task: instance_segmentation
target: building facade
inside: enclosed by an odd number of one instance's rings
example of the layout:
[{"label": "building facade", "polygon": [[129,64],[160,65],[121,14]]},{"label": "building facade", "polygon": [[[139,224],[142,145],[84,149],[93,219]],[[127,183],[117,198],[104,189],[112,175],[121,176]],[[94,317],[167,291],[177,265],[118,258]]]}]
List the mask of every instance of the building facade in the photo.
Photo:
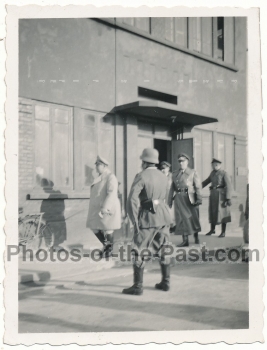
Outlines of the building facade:
[{"label": "building facade", "polygon": [[[75,242],[78,234],[80,240],[86,239],[85,223],[90,197],[90,186],[95,176],[94,163],[98,153],[109,160],[111,169],[116,175],[120,183],[119,188],[123,207],[134,177],[140,170],[141,161],[139,157],[144,147],[156,147],[160,153],[160,160],[167,160],[173,164],[173,169],[177,168],[177,152],[187,151],[192,157],[191,164],[198,172],[203,181],[210,173],[212,156],[221,159],[225,170],[230,174],[234,189],[234,207],[237,214],[233,221],[238,221],[239,206],[245,204],[247,177],[246,50],[246,17],[159,18],[58,19],[21,19],[19,25],[19,205],[26,212],[46,210],[48,220],[54,222],[54,229],[62,232],[60,240]],[[204,189],[204,204],[201,210],[201,221],[207,222],[208,189]]]}]

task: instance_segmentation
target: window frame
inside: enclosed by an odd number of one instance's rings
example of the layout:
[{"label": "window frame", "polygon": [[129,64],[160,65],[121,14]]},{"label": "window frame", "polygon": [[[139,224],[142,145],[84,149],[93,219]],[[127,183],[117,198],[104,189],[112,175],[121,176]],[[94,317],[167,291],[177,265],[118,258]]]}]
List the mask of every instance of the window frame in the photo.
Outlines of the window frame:
[{"label": "window frame", "polygon": [[[185,53],[195,57],[214,64],[238,73],[239,69],[235,63],[228,63],[219,59],[214,58],[214,56],[208,56],[205,54],[199,53],[188,48],[188,44],[189,40],[187,38],[187,48],[174,42],[169,41],[165,39],[161,39],[152,35],[151,32],[151,19],[150,22],[150,33],[147,33],[133,26],[117,21],[117,18],[113,19],[105,18],[107,19],[101,18],[90,18],[96,21],[102,22],[116,29],[120,29],[129,33],[135,35],[142,37],[165,46]],[[186,34],[189,35],[189,33]]]},{"label": "window frame", "polygon": [[[53,125],[55,122],[55,109],[62,109],[68,111],[69,115],[69,128],[68,132],[69,152],[69,158],[68,156],[69,166],[68,168],[69,172],[69,186],[62,186],[54,185],[57,189],[66,191],[70,191],[74,190],[74,174],[73,153],[73,149],[74,145],[73,141],[74,133],[73,108],[69,106],[63,105],[47,102],[35,100],[32,100],[33,112],[33,128],[35,131],[35,127],[36,115],[36,106],[40,106],[49,107],[49,169],[49,175],[50,179],[49,180],[53,181],[52,176],[53,178],[54,166],[54,158],[53,151],[56,146],[54,145],[53,141],[53,137],[54,129]],[[34,135],[33,140],[34,138],[33,161],[33,188],[41,189],[41,187],[37,185],[35,181],[36,173],[36,165],[35,161],[36,155],[35,156],[36,136],[34,130]],[[49,188],[49,186],[46,186],[42,188]]]}]

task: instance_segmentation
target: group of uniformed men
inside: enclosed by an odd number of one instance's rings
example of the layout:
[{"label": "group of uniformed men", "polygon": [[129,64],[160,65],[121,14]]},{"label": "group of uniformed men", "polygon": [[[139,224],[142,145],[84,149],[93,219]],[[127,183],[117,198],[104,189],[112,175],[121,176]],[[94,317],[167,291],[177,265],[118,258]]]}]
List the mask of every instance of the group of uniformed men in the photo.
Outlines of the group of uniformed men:
[{"label": "group of uniformed men", "polygon": [[[196,171],[188,167],[190,157],[185,153],[178,154],[179,170],[170,173],[171,164],[165,161],[160,163],[159,170],[156,166],[159,162],[159,154],[156,149],[146,148],[141,154],[142,166],[142,171],[135,176],[127,201],[127,214],[133,225],[134,231],[132,249],[136,254],[133,260],[134,278],[134,285],[122,291],[124,294],[139,295],[143,294],[143,285],[144,259],[138,252],[149,248],[151,252],[159,257],[162,277],[161,282],[155,285],[156,289],[166,291],[170,290],[170,259],[163,248],[168,239],[170,231],[183,236],[183,242],[177,246],[182,247],[189,246],[189,235],[193,235],[196,244],[200,243],[198,234],[201,230],[199,218],[199,207],[202,203],[201,189],[211,183],[209,203],[209,219],[211,227],[207,235],[215,234],[215,226],[221,224],[222,230],[219,237],[225,237],[226,224],[232,220],[230,212],[232,189],[230,179],[226,171],[221,169],[221,161],[217,159],[212,159],[212,171],[207,179],[201,183]],[[92,184],[91,189],[89,211],[87,221],[87,227],[91,228],[103,246],[102,257],[111,256],[112,248],[112,232],[121,227],[121,210],[118,195],[118,181],[108,168],[109,162],[102,157],[98,156],[96,162],[96,169],[99,175]]]}]

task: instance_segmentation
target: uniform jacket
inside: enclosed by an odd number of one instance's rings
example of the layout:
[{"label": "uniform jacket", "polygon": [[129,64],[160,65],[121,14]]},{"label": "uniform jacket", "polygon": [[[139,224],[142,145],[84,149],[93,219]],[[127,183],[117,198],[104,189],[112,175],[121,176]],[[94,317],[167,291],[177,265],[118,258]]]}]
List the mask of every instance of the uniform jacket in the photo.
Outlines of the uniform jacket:
[{"label": "uniform jacket", "polygon": [[[121,228],[121,211],[120,202],[118,196],[118,183],[117,179],[115,175],[111,173],[109,169],[106,169],[104,173],[95,179],[91,186],[91,190],[90,199],[89,209],[86,226],[92,229],[107,230],[113,230]],[[109,211],[110,215],[104,214],[102,219],[99,215],[101,208],[103,208]]]},{"label": "uniform jacket", "polygon": [[232,195],[232,187],[230,178],[226,171],[220,169],[216,171],[214,170],[213,170],[207,179],[202,182],[202,186],[203,188],[209,184],[210,182],[212,187],[221,186],[224,188],[224,199],[231,199]]},{"label": "uniform jacket", "polygon": [[183,189],[187,188],[188,190],[188,194],[191,204],[194,204],[197,199],[200,203],[202,202],[201,187],[201,183],[197,173],[195,170],[187,167],[183,173],[181,169],[173,172],[172,177],[172,184],[169,192],[169,196],[168,203],[171,208],[172,204],[172,201],[176,192],[178,192],[179,189]]},{"label": "uniform jacket", "polygon": [[[162,227],[171,223],[171,219],[170,212],[165,200],[168,189],[168,178],[160,171],[158,171],[156,167],[150,167],[137,174],[133,182],[127,201],[127,211],[131,221],[136,228],[141,228]],[[149,210],[142,209],[141,202],[148,199],[159,200],[159,203],[156,208],[156,213],[152,214]]]}]

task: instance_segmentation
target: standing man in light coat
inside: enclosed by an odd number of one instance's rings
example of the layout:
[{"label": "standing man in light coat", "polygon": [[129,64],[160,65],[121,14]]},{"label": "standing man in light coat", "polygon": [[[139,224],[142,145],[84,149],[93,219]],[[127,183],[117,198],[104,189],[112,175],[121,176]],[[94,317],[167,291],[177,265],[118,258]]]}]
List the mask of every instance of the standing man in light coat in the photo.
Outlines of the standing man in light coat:
[{"label": "standing man in light coat", "polygon": [[[168,291],[170,287],[170,260],[166,256],[164,246],[168,242],[169,232],[169,227],[171,220],[169,209],[165,201],[168,188],[168,179],[163,173],[159,171],[155,165],[159,163],[159,155],[157,149],[145,148],[141,156],[143,171],[136,175],[129,194],[127,202],[127,212],[134,227],[133,247],[136,252],[140,252],[144,249],[150,249],[154,256],[160,255],[160,261],[162,276],[161,282],[155,285],[155,288],[164,291]],[[143,294],[143,275],[145,260],[139,253],[135,258],[133,267],[134,271],[134,282],[133,286],[122,291],[124,294],[139,295]]]},{"label": "standing man in light coat", "polygon": [[189,157],[185,152],[178,155],[178,161],[180,165],[180,169],[174,172],[172,176],[172,184],[170,190],[168,203],[171,209],[174,200],[174,203],[176,227],[175,234],[179,235],[183,235],[183,242],[177,246],[180,247],[184,247],[189,246],[189,241],[188,236],[194,234],[195,242],[197,244],[199,243],[198,232],[200,232],[201,228],[199,220],[199,205],[202,204],[201,185],[197,172],[195,170],[188,167]]},{"label": "standing man in light coat", "polygon": [[94,181],[91,187],[89,210],[87,220],[86,226],[92,230],[98,239],[103,244],[102,256],[107,257],[112,254],[113,234],[114,230],[121,228],[121,208],[118,196],[118,182],[116,177],[108,168],[109,162],[102,157],[98,156],[95,165],[96,165],[96,169],[99,175]]},{"label": "standing man in light coat", "polygon": [[221,238],[225,237],[227,223],[231,221],[231,214],[230,210],[232,193],[232,187],[230,178],[226,171],[222,170],[221,167],[222,162],[220,160],[213,158],[212,162],[212,166],[213,170],[207,179],[202,182],[202,187],[204,187],[211,183],[210,189],[209,206],[209,221],[211,226],[210,231],[205,235],[210,235],[215,234],[215,226],[221,224],[221,234],[217,237]]}]

